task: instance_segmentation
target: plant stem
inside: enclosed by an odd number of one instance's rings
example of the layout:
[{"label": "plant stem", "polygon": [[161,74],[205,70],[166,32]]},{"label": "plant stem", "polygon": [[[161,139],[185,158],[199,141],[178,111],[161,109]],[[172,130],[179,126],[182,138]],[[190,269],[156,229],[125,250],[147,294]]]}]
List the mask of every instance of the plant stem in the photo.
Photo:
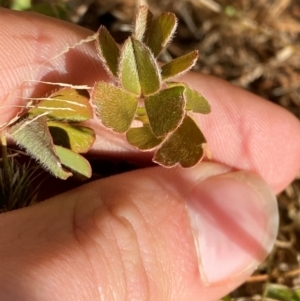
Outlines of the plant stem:
[{"label": "plant stem", "polygon": [[8,184],[10,175],[8,158],[7,147],[7,142],[5,134],[4,135],[3,132],[0,135],[1,143],[2,157],[3,175],[3,180],[5,184]]}]

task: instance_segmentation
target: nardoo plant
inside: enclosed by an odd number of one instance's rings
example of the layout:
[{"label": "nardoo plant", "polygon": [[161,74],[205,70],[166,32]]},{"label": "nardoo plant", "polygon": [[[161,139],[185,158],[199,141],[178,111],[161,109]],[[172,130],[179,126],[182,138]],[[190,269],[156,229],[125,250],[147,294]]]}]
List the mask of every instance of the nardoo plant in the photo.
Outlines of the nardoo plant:
[{"label": "nardoo plant", "polygon": [[165,167],[171,167],[177,165],[184,167],[192,167],[200,161],[204,153],[203,148],[206,141],[204,136],[193,117],[194,113],[206,114],[210,112],[210,106],[204,97],[184,83],[174,81],[175,77],[182,74],[192,68],[198,57],[198,52],[194,51],[173,60],[165,64],[159,64],[158,57],[171,41],[176,29],[177,23],[176,16],[172,13],[166,12],[155,18],[146,6],[141,6],[137,13],[132,34],[121,47],[116,43],[111,35],[104,26],[100,27],[96,41],[96,49],[103,66],[112,79],[110,83],[99,81],[91,89],[90,93],[86,90],[79,90],[72,87],[66,87],[55,92],[49,96],[30,101],[22,112],[2,129],[1,134],[2,152],[1,171],[0,175],[1,185],[8,185],[11,171],[7,164],[12,164],[13,160],[6,155],[6,133],[10,134],[14,141],[43,167],[53,175],[61,179],[66,179],[73,175],[83,179],[90,178],[92,173],[89,162],[82,155],[90,150],[95,140],[95,133],[93,129],[85,126],[84,122],[94,117],[94,111],[104,126],[117,133],[123,134],[130,144],[142,151],[153,151],[153,161]]}]

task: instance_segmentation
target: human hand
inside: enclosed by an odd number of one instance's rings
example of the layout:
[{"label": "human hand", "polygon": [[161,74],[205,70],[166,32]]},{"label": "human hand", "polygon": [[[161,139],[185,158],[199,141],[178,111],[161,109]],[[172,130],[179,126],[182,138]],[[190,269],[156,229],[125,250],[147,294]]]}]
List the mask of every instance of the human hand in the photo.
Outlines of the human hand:
[{"label": "human hand", "polygon": [[[298,120],[286,111],[258,97],[213,77],[190,73],[183,80],[202,93],[212,105],[212,113],[206,116],[200,116],[198,120],[207,138],[214,162],[204,162],[191,169],[153,167],[122,174],[94,182],[57,196],[35,206],[0,215],[0,300],[211,300],[221,297],[244,281],[269,252],[276,236],[278,217],[274,193],[281,191],[294,177],[300,166],[300,125]],[[0,59],[0,97],[2,105],[12,107],[1,111],[0,124],[9,120],[18,110],[12,106],[23,102],[18,96],[40,96],[46,91],[44,84],[22,83],[28,79],[91,85],[97,80],[107,80],[92,44],[85,44],[53,59],[69,45],[73,45],[90,34],[87,30],[56,20],[28,13],[21,13],[0,9],[1,44]],[[141,160],[149,160],[148,155],[133,150],[122,137],[109,131],[94,120],[94,127],[99,135],[93,151]]]}]

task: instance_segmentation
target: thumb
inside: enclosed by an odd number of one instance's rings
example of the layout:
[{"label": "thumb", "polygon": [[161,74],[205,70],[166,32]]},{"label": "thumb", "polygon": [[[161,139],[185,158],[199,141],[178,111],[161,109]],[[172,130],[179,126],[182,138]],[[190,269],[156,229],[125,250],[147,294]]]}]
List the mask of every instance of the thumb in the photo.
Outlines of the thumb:
[{"label": "thumb", "polygon": [[32,207],[0,215],[0,292],[3,300],[165,300],[213,300],[221,297],[245,280],[258,264],[266,257],[274,242],[278,225],[278,216],[275,196],[265,182],[257,176],[243,172],[233,172],[227,167],[212,163],[203,163],[192,169],[184,170],[179,168],[165,169],[158,167],[139,170],[96,181],[51,199]]}]

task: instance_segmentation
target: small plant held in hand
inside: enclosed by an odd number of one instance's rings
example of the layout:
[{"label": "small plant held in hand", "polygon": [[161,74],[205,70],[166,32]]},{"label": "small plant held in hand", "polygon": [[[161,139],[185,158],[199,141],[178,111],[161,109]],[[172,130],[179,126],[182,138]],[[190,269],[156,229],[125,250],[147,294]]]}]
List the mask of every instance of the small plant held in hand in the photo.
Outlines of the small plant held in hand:
[{"label": "small plant held in hand", "polygon": [[95,138],[95,134],[92,129],[78,124],[79,122],[83,122],[93,117],[93,110],[89,100],[89,94],[85,91],[81,91],[71,88],[64,88],[54,93],[47,98],[39,99],[37,103],[32,103],[28,104],[29,109],[10,127],[9,132],[18,145],[25,149],[27,153],[38,161],[44,168],[57,177],[61,179],[66,179],[74,174],[81,178],[91,178],[91,168],[89,162],[82,156],[78,153],[86,153],[93,145]]},{"label": "small plant held in hand", "polygon": [[78,153],[85,153],[90,149],[94,142],[95,138],[95,134],[93,130],[77,123],[91,119],[93,116],[93,110],[89,100],[89,94],[85,91],[81,91],[71,88],[64,88],[52,94],[46,98],[38,99],[37,102],[30,102],[25,110],[5,126],[0,133],[1,139],[0,180],[0,213],[32,205],[36,202],[39,188],[41,183],[41,171],[38,165],[33,165],[29,162],[25,163],[15,158],[17,154],[9,154],[7,150],[6,133],[7,131],[20,147],[26,150],[27,154],[36,160],[45,169],[55,176],[64,180],[73,175],[80,179],[86,179],[91,177],[91,167],[88,161]]},{"label": "small plant held in hand", "polygon": [[[197,164],[203,156],[203,147],[206,142],[205,138],[193,118],[194,113],[206,114],[210,112],[210,106],[204,97],[184,83],[172,81],[175,77],[189,70],[195,63],[198,57],[198,51],[193,51],[161,66],[157,58],[172,39],[177,25],[177,19],[173,13],[163,13],[156,20],[146,6],[142,6],[137,13],[133,33],[120,48],[104,26],[99,28],[96,44],[99,57],[114,83],[97,82],[92,89],[91,98],[87,90],[79,90],[69,85],[53,93],[48,97],[31,100],[23,110],[1,130],[2,158],[0,165],[0,180],[4,188],[13,181],[15,186],[19,180],[29,186],[26,175],[31,174],[34,181],[36,173],[28,168],[17,174],[16,169],[19,165],[13,164],[13,157],[9,162],[6,153],[6,135],[9,134],[21,148],[25,149],[28,155],[32,157],[45,169],[55,176],[64,180],[73,175],[82,179],[90,178],[92,174],[90,163],[81,155],[89,151],[95,140],[94,130],[81,124],[93,118],[95,107],[97,116],[104,126],[118,133],[125,134],[129,143],[142,151],[155,151],[153,161],[165,167],[180,165],[184,167],[191,167]],[[5,199],[11,198],[16,205],[20,196],[15,197],[12,189],[2,189],[2,207],[5,208]]]},{"label": "small plant held in hand", "polygon": [[114,80],[114,84],[103,82],[96,82],[92,92],[92,101],[96,106],[98,115],[104,126],[118,133],[125,133],[128,142],[142,151],[156,150],[154,156],[153,161],[165,167],[170,167],[179,164],[183,167],[191,167],[198,163],[203,156],[203,146],[206,142],[205,138],[190,113],[197,113],[206,114],[210,112],[210,106],[204,97],[194,90],[190,89],[186,84],[172,81],[173,78],[189,70],[195,63],[198,57],[198,51],[193,51],[170,62],[160,67],[157,58],[163,49],[168,45],[174,34],[178,21],[173,13],[163,13],[155,20],[147,7],[143,6],[139,9],[136,17],[133,34],[125,42],[121,49],[104,26],[100,27],[98,40],[96,42],[98,53],[105,68]]}]

